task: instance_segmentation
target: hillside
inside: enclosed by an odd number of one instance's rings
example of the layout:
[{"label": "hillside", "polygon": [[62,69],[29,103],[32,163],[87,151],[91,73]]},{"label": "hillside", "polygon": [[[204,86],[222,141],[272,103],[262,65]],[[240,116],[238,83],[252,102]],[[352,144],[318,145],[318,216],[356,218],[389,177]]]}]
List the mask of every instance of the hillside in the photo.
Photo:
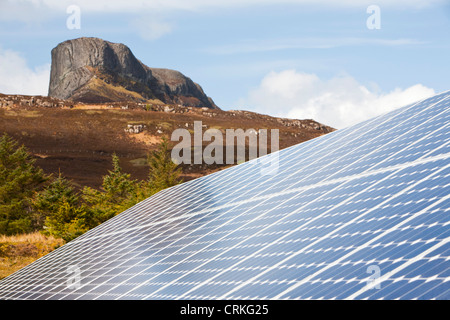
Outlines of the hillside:
[{"label": "hillside", "polygon": [[[320,136],[334,130],[313,120],[294,120],[277,118],[246,111],[226,111],[206,108],[186,107],[174,104],[126,102],[118,102],[106,104],[88,104],[40,96],[0,95],[0,132],[8,134],[26,146],[37,159],[37,164],[48,173],[60,173],[80,186],[100,187],[103,177],[111,167],[111,157],[114,152],[120,157],[122,167],[136,179],[146,179],[148,172],[146,161],[147,154],[156,147],[163,135],[169,138],[174,129],[181,128],[192,130],[194,121],[202,121],[204,129],[215,128],[225,133],[225,129],[280,129],[280,149]],[[184,181],[221,169],[227,165],[204,165],[183,165],[183,177]]]}]

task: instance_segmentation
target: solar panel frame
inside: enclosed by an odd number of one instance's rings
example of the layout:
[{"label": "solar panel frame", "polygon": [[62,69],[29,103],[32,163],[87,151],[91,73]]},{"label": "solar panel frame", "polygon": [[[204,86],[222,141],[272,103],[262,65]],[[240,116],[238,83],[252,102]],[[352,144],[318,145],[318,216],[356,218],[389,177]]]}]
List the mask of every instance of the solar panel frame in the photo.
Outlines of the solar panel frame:
[{"label": "solar panel frame", "polygon": [[[449,298],[449,220],[450,168],[449,157],[450,93],[446,92],[352,126],[277,152],[279,163],[277,174],[263,175],[260,158],[162,191],[95,228],[0,282],[0,298],[17,299],[378,299]],[[67,266],[82,266],[82,287],[74,290],[67,286]],[[371,277],[366,270],[368,266],[378,266],[383,272],[377,281],[382,287],[375,290],[367,284]],[[262,158],[270,159],[274,154]]]}]

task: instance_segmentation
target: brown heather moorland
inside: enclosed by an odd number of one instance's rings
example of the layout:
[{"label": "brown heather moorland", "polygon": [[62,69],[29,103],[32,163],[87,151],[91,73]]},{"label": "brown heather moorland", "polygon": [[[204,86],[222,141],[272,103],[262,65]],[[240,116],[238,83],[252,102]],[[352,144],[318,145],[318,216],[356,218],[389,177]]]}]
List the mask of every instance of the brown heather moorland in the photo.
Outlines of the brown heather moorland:
[{"label": "brown heather moorland", "polygon": [[[94,104],[73,104],[69,101],[62,100],[58,102],[46,97],[14,96],[0,95],[0,134],[6,133],[27,148],[37,160],[36,164],[47,173],[61,174],[80,187],[87,186],[98,188],[101,184],[102,178],[111,168],[111,157],[114,152],[119,156],[124,171],[130,173],[132,178],[144,180],[148,174],[146,159],[149,152],[155,149],[163,136],[170,138],[173,131],[178,128],[188,129],[192,134],[194,121],[202,121],[204,131],[210,128],[220,129],[225,138],[225,129],[269,129],[279,129],[279,147],[282,149],[322,135],[335,130],[312,120],[302,120],[282,119],[245,111],[224,111],[174,105],[130,103]],[[227,165],[182,165],[183,173],[182,177],[185,181],[222,169]],[[129,128],[139,128],[138,133],[130,132]]]}]

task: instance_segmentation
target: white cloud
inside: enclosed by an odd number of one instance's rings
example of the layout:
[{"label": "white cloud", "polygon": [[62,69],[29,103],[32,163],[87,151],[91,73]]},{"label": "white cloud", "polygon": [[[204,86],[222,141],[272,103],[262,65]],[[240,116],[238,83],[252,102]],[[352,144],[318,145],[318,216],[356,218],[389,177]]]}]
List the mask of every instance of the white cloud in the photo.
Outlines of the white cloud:
[{"label": "white cloud", "polygon": [[57,10],[49,10],[49,8],[38,1],[24,0],[25,1],[7,0],[0,0],[0,21],[19,21],[25,23],[40,23],[51,18],[52,12]]},{"label": "white cloud", "polygon": [[348,37],[344,38],[302,38],[270,39],[250,39],[239,43],[219,45],[219,46],[207,48],[206,51],[215,54],[229,54],[244,53],[263,52],[290,49],[327,49],[348,46],[368,46],[372,45],[379,46],[389,46],[420,45],[426,42],[404,38],[393,39],[371,38],[352,38]]},{"label": "white cloud", "polygon": [[264,77],[259,86],[250,92],[247,97],[239,101],[239,107],[246,109],[251,109],[258,112],[276,116],[300,119],[313,119],[324,124],[337,128],[342,128],[379,115],[435,94],[434,90],[418,84],[405,89],[398,88],[390,92],[382,93],[377,87],[368,89],[349,76],[341,76],[326,80],[320,79],[317,75],[299,72],[295,70],[286,70],[279,72],[271,72]]},{"label": "white cloud", "polygon": [[172,24],[161,20],[160,18],[154,17],[141,17],[136,19],[131,22],[131,26],[138,31],[139,35],[146,40],[155,40],[171,32],[172,32],[173,28]]},{"label": "white cloud", "polygon": [[9,94],[40,95],[47,95],[50,76],[50,63],[33,69],[29,68],[25,59],[17,52],[9,50],[2,50],[0,47],[0,93]]}]

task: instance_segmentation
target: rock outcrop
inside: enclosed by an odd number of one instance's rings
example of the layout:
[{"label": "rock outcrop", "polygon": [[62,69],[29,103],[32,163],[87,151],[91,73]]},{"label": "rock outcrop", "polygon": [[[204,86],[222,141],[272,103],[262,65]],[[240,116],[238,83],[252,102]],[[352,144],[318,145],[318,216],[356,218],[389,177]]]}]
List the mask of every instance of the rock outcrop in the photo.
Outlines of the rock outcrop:
[{"label": "rock outcrop", "polygon": [[123,101],[143,102],[153,99],[157,99],[168,104],[178,104],[186,106],[205,107],[212,109],[218,109],[211,98],[207,96],[199,85],[179,72],[174,70],[148,67],[136,58],[128,47],[122,44],[114,43],[95,38],[80,38],[66,41],[60,44],[52,50],[52,59],[50,83],[48,95],[51,97],[89,103],[99,103]]}]

